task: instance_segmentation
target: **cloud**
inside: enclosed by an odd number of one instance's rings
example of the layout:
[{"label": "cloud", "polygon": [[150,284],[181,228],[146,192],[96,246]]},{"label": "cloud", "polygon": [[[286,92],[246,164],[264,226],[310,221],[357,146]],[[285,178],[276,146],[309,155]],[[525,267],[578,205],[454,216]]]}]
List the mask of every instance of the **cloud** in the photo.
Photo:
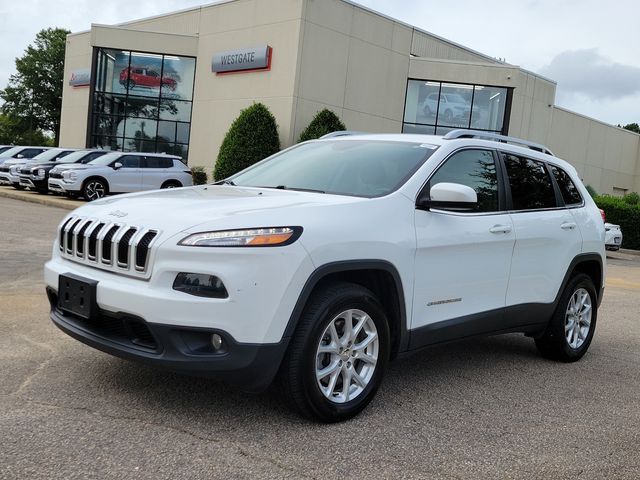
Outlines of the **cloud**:
[{"label": "cloud", "polygon": [[587,49],[583,50],[565,51],[555,56],[548,65],[540,69],[540,73],[558,82],[558,90],[570,95],[582,95],[594,101],[608,101],[633,96],[640,93],[640,68],[615,62],[608,58],[598,53],[597,49]]}]

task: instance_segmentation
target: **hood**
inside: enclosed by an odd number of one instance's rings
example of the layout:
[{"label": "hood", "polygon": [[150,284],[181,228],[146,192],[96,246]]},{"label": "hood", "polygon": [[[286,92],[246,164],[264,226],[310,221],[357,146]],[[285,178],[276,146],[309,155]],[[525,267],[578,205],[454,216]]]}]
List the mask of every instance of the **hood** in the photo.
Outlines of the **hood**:
[{"label": "hood", "polygon": [[54,166],[59,170],[83,169],[92,168],[104,168],[104,165],[94,165],[87,163],[88,164],[76,163],[55,163]]},{"label": "hood", "polygon": [[161,190],[108,197],[85,205],[75,210],[74,214],[107,220],[147,228],[160,229],[165,234],[173,234],[183,231],[196,231],[302,225],[308,220],[314,208],[369,201],[364,198],[306,192],[246,187],[206,185],[200,186]]},{"label": "hood", "polygon": [[6,167],[10,167],[10,166],[28,163],[30,162],[30,159],[26,159],[22,158],[20,159],[12,158],[8,158],[10,159],[6,159],[2,165]]}]

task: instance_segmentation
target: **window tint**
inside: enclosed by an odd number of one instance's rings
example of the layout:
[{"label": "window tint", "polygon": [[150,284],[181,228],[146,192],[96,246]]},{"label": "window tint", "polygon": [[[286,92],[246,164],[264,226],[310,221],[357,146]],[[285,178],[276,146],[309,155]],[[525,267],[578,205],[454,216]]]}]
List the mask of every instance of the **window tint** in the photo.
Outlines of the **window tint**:
[{"label": "window tint", "polygon": [[41,153],[47,150],[44,149],[36,148],[27,148],[29,149],[25,149],[18,153],[23,154],[23,158],[32,158]]},{"label": "window tint", "polygon": [[89,153],[82,161],[82,163],[87,163],[105,154],[107,152],[91,152],[93,153]]},{"label": "window tint", "polygon": [[551,166],[551,170],[556,181],[560,189],[565,205],[574,205],[582,203],[582,198],[577,188],[567,173],[563,170],[555,166]]},{"label": "window tint", "polygon": [[159,157],[149,156],[144,159],[143,168],[169,168],[173,166],[173,161],[169,158],[165,158]]},{"label": "window tint", "polygon": [[119,160],[122,164],[124,168],[139,168],[140,166],[140,161],[141,157],[136,155],[125,155]]},{"label": "window tint", "polygon": [[476,191],[478,199],[476,212],[489,212],[498,210],[498,190],[496,168],[492,152],[485,150],[464,150],[455,154],[446,161],[431,178],[428,185],[429,189],[436,184],[444,182],[461,184],[471,187]]},{"label": "window tint", "polygon": [[536,161],[529,159],[506,154],[504,158],[510,185],[513,205],[514,210],[538,209],[543,208],[553,208],[557,206],[554,189],[550,178],[543,162]]}]

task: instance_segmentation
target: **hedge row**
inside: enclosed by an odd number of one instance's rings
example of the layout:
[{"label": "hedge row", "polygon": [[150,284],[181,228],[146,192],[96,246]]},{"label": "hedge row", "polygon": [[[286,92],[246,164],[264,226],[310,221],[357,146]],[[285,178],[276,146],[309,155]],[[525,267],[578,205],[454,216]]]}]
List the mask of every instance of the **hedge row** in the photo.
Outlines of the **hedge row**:
[{"label": "hedge row", "polygon": [[595,196],[594,200],[598,207],[605,211],[607,222],[614,224],[620,225],[623,235],[623,248],[640,250],[640,205],[629,203],[622,198],[603,195],[601,196]]}]

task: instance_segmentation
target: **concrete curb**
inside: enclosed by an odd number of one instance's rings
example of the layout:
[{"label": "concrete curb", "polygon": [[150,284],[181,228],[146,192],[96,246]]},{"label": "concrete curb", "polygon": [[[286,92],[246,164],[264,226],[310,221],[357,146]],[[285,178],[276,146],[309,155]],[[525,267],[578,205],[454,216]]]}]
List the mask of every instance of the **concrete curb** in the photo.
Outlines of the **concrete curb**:
[{"label": "concrete curb", "polygon": [[69,210],[73,210],[83,204],[83,201],[73,200],[67,198],[41,194],[29,191],[19,191],[12,188],[14,187],[4,187],[0,187],[0,197],[8,198],[33,203],[61,208]]},{"label": "concrete curb", "polygon": [[636,250],[624,249],[620,248],[622,249],[617,250],[621,253],[631,255],[640,256],[640,250]]}]

